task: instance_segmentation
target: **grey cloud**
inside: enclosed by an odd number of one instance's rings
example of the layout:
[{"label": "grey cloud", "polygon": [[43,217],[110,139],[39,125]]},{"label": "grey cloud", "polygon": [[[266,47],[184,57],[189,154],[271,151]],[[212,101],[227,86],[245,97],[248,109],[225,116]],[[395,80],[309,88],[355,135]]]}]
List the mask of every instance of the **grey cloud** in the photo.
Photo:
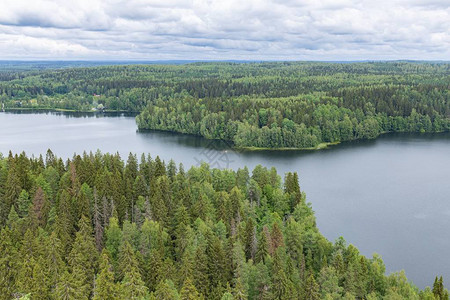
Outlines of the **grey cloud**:
[{"label": "grey cloud", "polygon": [[368,0],[152,0],[81,0],[75,1],[53,0],[3,0],[0,4],[0,59],[44,58],[61,59],[147,59],[298,59],[325,60],[384,59],[450,59],[450,5],[447,0],[380,0],[375,2]]}]

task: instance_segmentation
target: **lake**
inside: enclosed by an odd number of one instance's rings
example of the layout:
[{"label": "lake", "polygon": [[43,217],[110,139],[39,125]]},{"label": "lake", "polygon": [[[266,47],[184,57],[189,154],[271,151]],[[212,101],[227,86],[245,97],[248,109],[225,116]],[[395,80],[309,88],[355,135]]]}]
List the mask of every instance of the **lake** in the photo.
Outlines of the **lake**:
[{"label": "lake", "polygon": [[178,163],[182,162],[187,169],[203,160],[217,167],[237,169],[246,165],[251,169],[259,164],[269,167],[276,167],[280,175],[292,170],[299,173],[301,189],[305,192],[316,213],[318,228],[331,242],[342,235],[347,241],[358,247],[363,254],[370,256],[375,252],[381,254],[385,262],[388,273],[404,269],[408,278],[421,288],[432,283],[436,275],[442,275],[450,283],[450,133],[429,135],[409,134],[389,134],[372,141],[349,142],[320,151],[294,151],[236,152],[224,143],[205,140],[199,137],[161,132],[137,132],[134,117],[122,115],[104,115],[67,113],[0,113],[0,150],[5,156],[10,149],[15,153],[24,151],[28,154],[44,155],[49,147],[56,155],[66,158],[85,151],[119,152],[124,159],[130,153],[150,153],[154,158],[158,155],[166,161],[172,158]]}]

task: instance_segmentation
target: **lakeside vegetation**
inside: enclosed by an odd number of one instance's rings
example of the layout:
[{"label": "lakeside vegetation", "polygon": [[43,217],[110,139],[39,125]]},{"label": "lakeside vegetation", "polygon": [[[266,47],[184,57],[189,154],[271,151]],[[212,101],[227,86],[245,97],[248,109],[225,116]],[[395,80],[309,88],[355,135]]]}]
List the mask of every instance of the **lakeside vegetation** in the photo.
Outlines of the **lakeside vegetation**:
[{"label": "lakeside vegetation", "polygon": [[183,65],[153,65],[103,66],[87,68],[78,68],[15,70],[11,67],[0,72],[0,100],[6,109],[17,108],[48,108],[81,111],[99,110],[141,112],[137,119],[138,129],[162,130],[199,135],[209,139],[222,139],[233,143],[236,147],[253,149],[308,148],[313,149],[324,143],[334,143],[358,139],[372,139],[386,132],[441,132],[450,130],[450,63],[402,62],[327,63],[311,62],[264,62],[260,63],[195,63]]},{"label": "lakeside vegetation", "polygon": [[342,238],[332,243],[323,237],[317,228],[314,213],[301,188],[296,173],[286,173],[283,182],[276,170],[258,166],[251,172],[245,167],[236,171],[212,169],[206,164],[186,170],[180,165],[143,155],[140,160],[131,153],[126,162],[117,155],[96,153],[77,155],[65,162],[48,151],[46,157],[28,158],[23,152],[0,159],[0,299],[9,299],[271,299],[420,299],[439,300],[448,299],[448,292],[444,288],[442,277],[435,279],[432,289],[419,290],[400,272],[386,276],[384,263],[378,254],[368,259]]}]

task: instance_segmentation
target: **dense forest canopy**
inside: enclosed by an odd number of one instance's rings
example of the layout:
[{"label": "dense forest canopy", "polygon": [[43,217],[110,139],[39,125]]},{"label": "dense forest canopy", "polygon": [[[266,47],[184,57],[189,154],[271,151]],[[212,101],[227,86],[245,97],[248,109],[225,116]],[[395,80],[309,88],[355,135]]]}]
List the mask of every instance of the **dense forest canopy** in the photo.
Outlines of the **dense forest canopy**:
[{"label": "dense forest canopy", "polygon": [[147,65],[80,67],[76,68],[16,70],[12,68],[3,68],[0,74],[0,99],[6,109],[19,108],[41,108],[89,111],[94,109],[136,112],[142,112],[137,118],[138,128],[163,130],[200,135],[209,139],[222,139],[233,142],[237,147],[278,148],[314,148],[323,144],[365,138],[374,138],[385,132],[438,132],[450,130],[450,63],[398,62],[332,63],[304,62],[221,63],[217,62],[179,65]]},{"label": "dense forest canopy", "polygon": [[368,259],[342,238],[332,243],[323,237],[317,229],[314,213],[302,190],[296,173],[287,173],[283,181],[276,170],[258,166],[251,172],[245,167],[236,171],[212,169],[206,164],[186,170],[180,165],[143,155],[139,160],[131,153],[125,163],[118,155],[95,153],[77,155],[65,162],[48,150],[46,157],[29,158],[23,153],[0,158],[0,299],[7,299],[216,299],[224,300],[237,299],[409,299],[448,300],[448,292],[444,288],[442,277],[435,279],[433,287],[421,291],[406,279],[404,272],[385,275],[385,265],[378,254]]}]

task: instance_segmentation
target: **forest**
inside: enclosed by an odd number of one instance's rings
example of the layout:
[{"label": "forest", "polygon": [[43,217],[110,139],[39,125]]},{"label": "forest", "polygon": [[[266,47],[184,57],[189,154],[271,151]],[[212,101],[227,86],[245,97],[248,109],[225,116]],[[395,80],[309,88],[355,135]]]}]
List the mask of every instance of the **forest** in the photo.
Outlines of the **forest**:
[{"label": "forest", "polygon": [[333,63],[315,62],[283,62],[233,63],[221,62],[156,65],[124,65],[76,67],[26,66],[2,68],[0,72],[0,101],[5,109],[52,109],[86,111],[122,111],[140,113],[137,118],[137,125],[140,130],[163,130],[198,135],[210,139],[221,139],[232,143],[239,148],[317,148],[328,144],[359,139],[372,139],[386,132],[441,132],[450,130],[450,63],[441,63],[396,61],[388,62]]},{"label": "forest", "polygon": [[236,171],[213,169],[206,164],[185,170],[182,164],[162,161],[159,157],[129,155],[125,162],[118,154],[84,153],[64,161],[49,150],[45,156],[29,157],[24,153],[0,157],[0,299],[141,299],[216,299],[220,300],[243,299],[359,299],[376,300],[419,299],[438,300],[449,299],[442,277],[430,278],[431,288],[420,290],[401,272],[386,275],[384,261],[376,254],[369,258],[361,255],[357,248],[340,238],[333,242],[328,241],[317,228],[313,209],[300,185],[297,173],[286,173],[283,178],[274,168],[268,169],[259,165],[251,172],[245,167]]}]

